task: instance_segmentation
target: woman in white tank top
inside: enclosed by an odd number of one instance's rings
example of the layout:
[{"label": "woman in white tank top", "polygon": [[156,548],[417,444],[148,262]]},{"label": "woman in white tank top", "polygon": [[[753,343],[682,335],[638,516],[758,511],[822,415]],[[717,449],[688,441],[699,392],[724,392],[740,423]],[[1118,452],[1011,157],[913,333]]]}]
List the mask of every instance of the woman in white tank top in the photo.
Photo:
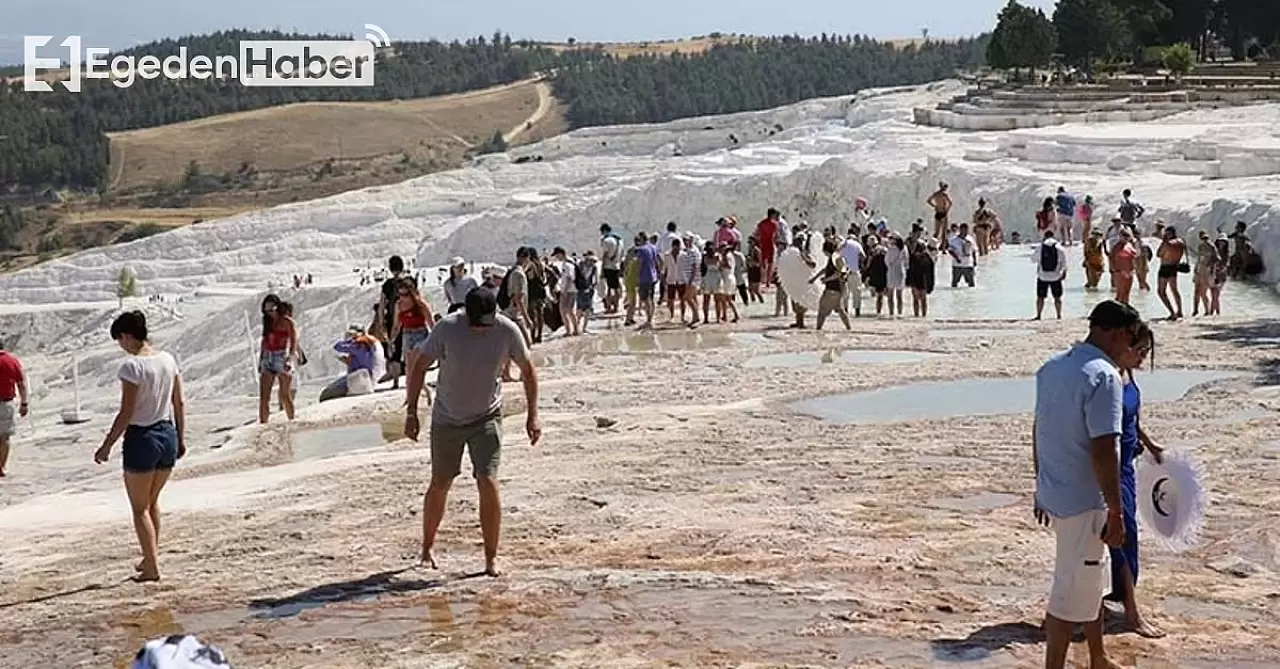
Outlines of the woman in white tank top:
[{"label": "woman in white tank top", "polygon": [[111,337],[131,356],[121,364],[118,375],[122,385],[121,407],[94,459],[99,465],[106,462],[115,443],[123,436],[122,454],[125,485],[143,558],[136,568],[135,582],[160,580],[158,564],[158,541],[160,526],[158,498],[177,460],[185,455],[185,417],[181,381],[176,361],[170,353],[154,350],[149,342],[145,316],[140,310],[121,314],[110,327]]}]

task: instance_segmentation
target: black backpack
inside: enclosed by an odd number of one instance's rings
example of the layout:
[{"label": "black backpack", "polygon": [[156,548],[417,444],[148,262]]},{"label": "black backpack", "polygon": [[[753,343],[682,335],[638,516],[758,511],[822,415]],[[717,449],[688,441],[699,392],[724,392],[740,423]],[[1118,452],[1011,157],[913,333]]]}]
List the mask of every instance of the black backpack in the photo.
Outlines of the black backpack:
[{"label": "black backpack", "polygon": [[577,263],[570,263],[573,265],[575,274],[574,279],[574,286],[578,292],[585,292],[590,291],[591,287],[585,274]]},{"label": "black backpack", "polygon": [[506,271],[502,280],[496,296],[497,305],[501,309],[508,309],[511,305],[511,298],[509,292],[509,283],[512,275],[516,268],[514,267]]},{"label": "black backpack", "polygon": [[1129,201],[1124,201],[1119,208],[1119,217],[1124,221],[1130,223],[1134,222],[1138,216],[1138,209],[1136,205]]},{"label": "black backpack", "polygon": [[1040,267],[1043,272],[1050,273],[1058,271],[1059,259],[1058,249],[1056,245],[1042,244],[1040,254]]}]

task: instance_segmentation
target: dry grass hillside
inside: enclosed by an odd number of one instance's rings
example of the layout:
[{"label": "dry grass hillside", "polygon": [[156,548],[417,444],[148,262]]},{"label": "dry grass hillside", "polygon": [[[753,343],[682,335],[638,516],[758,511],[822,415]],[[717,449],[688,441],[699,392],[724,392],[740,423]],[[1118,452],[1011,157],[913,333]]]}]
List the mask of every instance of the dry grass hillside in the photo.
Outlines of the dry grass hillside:
[{"label": "dry grass hillside", "polygon": [[506,133],[523,126],[539,109],[542,83],[526,82],[476,92],[418,100],[359,103],[303,103],[212,117],[168,126],[116,133],[110,136],[113,168],[111,190],[121,194],[172,182],[183,175],[191,161],[196,161],[205,175],[235,172],[248,165],[267,181],[274,177],[284,181],[299,171],[318,170],[329,160],[344,163],[372,160],[392,154],[441,168],[459,165],[467,152],[489,140],[496,130]]},{"label": "dry grass hillside", "polygon": [[[286,203],[319,198],[354,189],[398,182],[423,174],[460,167],[499,130],[509,144],[529,142],[565,132],[564,109],[552,96],[549,83],[532,80],[468,93],[415,100],[366,103],[304,103],[226,115],[111,135],[111,184],[105,197],[73,198],[40,210],[41,224],[30,227],[20,240],[26,251],[0,257],[0,270],[16,269],[62,253],[127,240],[196,222]],[[192,191],[181,188],[192,160],[197,164],[207,187]]]}]

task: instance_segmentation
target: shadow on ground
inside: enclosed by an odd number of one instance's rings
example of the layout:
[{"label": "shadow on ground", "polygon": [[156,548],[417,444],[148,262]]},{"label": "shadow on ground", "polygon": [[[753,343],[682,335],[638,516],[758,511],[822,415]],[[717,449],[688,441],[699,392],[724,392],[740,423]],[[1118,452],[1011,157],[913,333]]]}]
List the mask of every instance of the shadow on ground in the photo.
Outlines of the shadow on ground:
[{"label": "shadow on ground", "polygon": [[1272,319],[1263,319],[1238,323],[1222,324],[1196,324],[1203,333],[1196,335],[1198,339],[1225,343],[1243,348],[1276,352],[1277,357],[1257,362],[1258,385],[1280,385],[1280,321]]},{"label": "shadow on ground", "polygon": [[[377,573],[359,580],[343,581],[319,585],[282,598],[266,598],[249,601],[249,609],[257,612],[253,617],[263,619],[276,619],[293,617],[304,611],[336,603],[371,600],[381,595],[417,592],[439,588],[451,579],[444,577],[428,579],[400,579],[409,569]],[[466,574],[453,578],[475,578],[484,574]]]},{"label": "shadow on ground", "polygon": [[935,657],[940,660],[954,662],[966,662],[980,660],[997,651],[1003,650],[1013,645],[1030,645],[1042,643],[1044,639],[1044,634],[1040,627],[1027,622],[1009,622],[981,627],[963,639],[936,639],[930,642]]}]

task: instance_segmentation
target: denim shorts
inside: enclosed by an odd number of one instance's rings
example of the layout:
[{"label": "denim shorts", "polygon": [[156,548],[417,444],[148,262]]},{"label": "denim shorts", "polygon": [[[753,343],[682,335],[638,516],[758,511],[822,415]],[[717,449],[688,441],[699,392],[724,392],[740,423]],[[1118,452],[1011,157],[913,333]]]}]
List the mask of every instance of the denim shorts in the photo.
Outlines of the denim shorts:
[{"label": "denim shorts", "polygon": [[405,351],[416,351],[424,344],[428,337],[429,330],[425,328],[417,328],[415,329],[405,329],[401,331],[402,341],[402,349]]},{"label": "denim shorts", "polygon": [[286,375],[290,373],[287,363],[287,353],[284,351],[266,351],[261,354],[259,365],[259,372],[274,375]]},{"label": "denim shorts", "polygon": [[587,291],[581,291],[576,294],[576,306],[578,311],[585,312],[592,312],[595,295],[594,290],[589,290]]},{"label": "denim shorts", "polygon": [[124,471],[136,473],[147,473],[159,470],[170,470],[176,465],[178,444],[176,428],[172,421],[164,420],[148,426],[128,425],[124,436],[122,452]]}]

